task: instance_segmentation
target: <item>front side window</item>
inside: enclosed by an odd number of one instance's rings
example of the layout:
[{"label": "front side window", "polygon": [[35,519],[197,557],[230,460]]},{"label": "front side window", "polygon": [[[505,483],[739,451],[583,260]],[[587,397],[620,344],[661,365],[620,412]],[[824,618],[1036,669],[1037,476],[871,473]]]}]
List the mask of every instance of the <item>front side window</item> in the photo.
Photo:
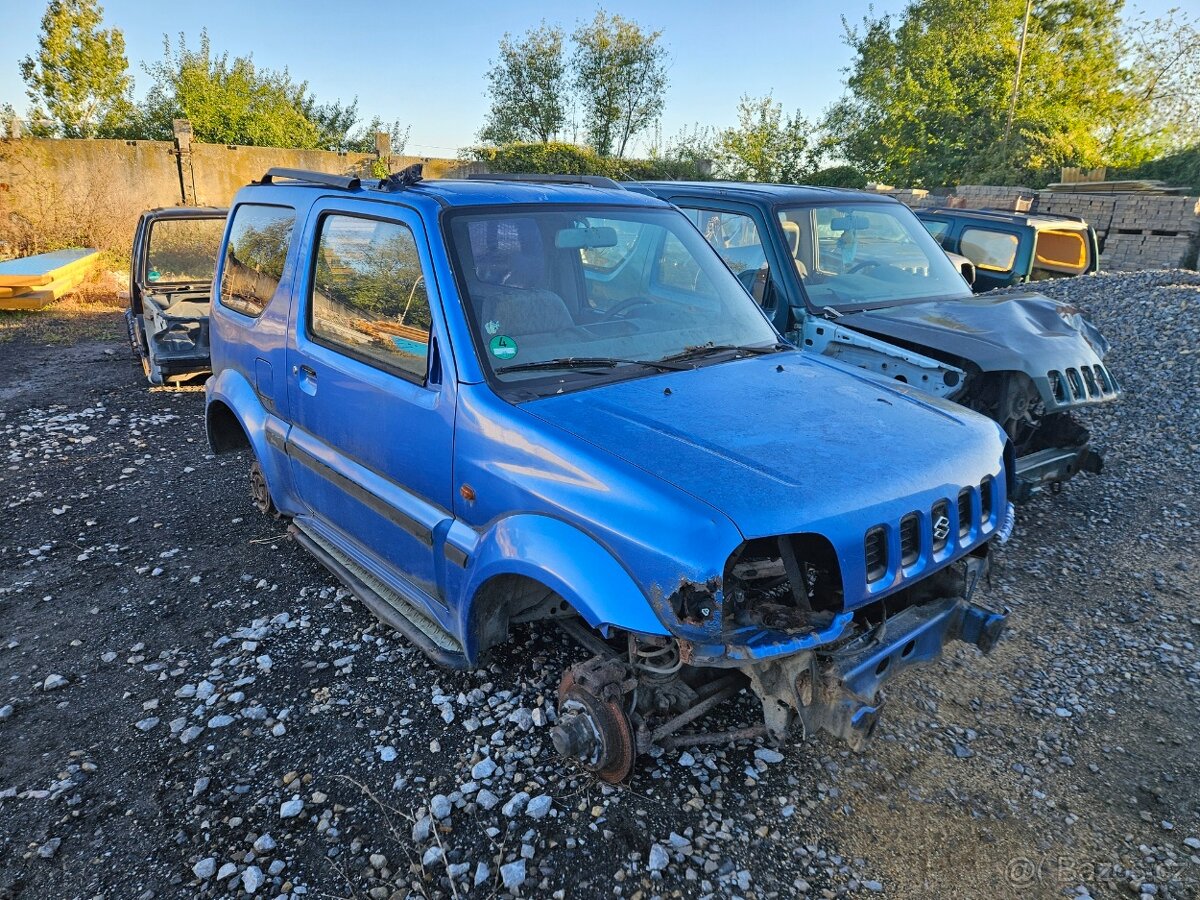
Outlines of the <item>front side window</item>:
[{"label": "front side window", "polygon": [[427,369],[429,336],[431,326],[430,309],[419,253],[412,231],[401,223],[343,215],[329,215],[322,220],[316,251],[310,307],[310,329],[314,339],[382,368],[393,370],[413,380],[423,380]]},{"label": "front side window", "polygon": [[292,208],[243,203],[235,209],[225,254],[219,300],[223,306],[251,317],[260,316],[274,295],[280,283],[295,221],[295,212]]},{"label": "front side window", "polygon": [[145,261],[144,281],[149,285],[170,284],[211,283],[215,272],[216,262],[225,225],[225,218],[176,219],[166,218],[152,222]]},{"label": "front side window", "polygon": [[493,385],[519,387],[529,395],[582,388],[614,378],[638,377],[669,369],[722,361],[740,353],[772,350],[779,338],[734,277],[682,214],[675,210],[559,208],[545,210],[465,211],[448,217],[448,236],[476,349]]},{"label": "front side window", "polygon": [[946,236],[950,227],[950,223],[941,220],[921,219],[922,223],[931,236],[940,244],[944,245]]},{"label": "front side window", "polygon": [[970,289],[935,240],[911,211],[897,204],[847,203],[780,210],[778,218],[788,246],[792,247],[798,274],[809,302],[816,308],[851,309],[936,299],[969,298]]},{"label": "front side window", "polygon": [[774,308],[780,293],[773,285],[764,241],[752,216],[739,213],[681,206],[684,212],[759,304],[767,308]]}]

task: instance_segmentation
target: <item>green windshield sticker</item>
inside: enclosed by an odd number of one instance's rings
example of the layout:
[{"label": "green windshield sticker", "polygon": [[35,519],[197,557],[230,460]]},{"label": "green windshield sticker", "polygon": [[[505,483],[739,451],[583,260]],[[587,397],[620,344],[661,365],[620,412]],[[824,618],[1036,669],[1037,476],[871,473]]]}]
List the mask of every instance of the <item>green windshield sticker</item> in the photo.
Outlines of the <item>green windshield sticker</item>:
[{"label": "green windshield sticker", "polygon": [[514,340],[510,337],[503,335],[497,335],[490,340],[489,345],[490,351],[494,357],[504,360],[511,359],[517,355],[517,346]]},{"label": "green windshield sticker", "polygon": [[157,281],[161,277],[161,273],[156,269],[152,269],[148,272],[147,277],[148,281],[153,282]]}]

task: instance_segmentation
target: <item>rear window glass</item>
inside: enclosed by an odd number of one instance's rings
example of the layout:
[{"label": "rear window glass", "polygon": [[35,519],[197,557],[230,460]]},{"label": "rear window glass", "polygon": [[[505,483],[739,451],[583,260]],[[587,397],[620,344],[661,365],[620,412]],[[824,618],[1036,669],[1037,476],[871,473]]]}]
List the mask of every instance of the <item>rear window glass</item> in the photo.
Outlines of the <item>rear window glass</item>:
[{"label": "rear window glass", "polygon": [[152,222],[145,267],[145,281],[151,284],[176,284],[212,281],[225,224],[225,218],[177,219],[167,218]]},{"label": "rear window glass", "polygon": [[990,271],[1007,272],[1012,271],[1018,246],[1018,239],[1015,235],[975,228],[966,228],[961,239],[961,253],[970,259],[978,268]]},{"label": "rear window glass", "polygon": [[295,221],[295,211],[288,207],[242,204],[234,210],[225,256],[220,289],[220,304],[250,317],[260,316],[274,295],[281,279]]},{"label": "rear window glass", "polygon": [[1054,271],[1076,274],[1080,274],[1086,269],[1088,261],[1087,243],[1084,232],[1061,229],[1038,231],[1035,247],[1036,262],[1038,266]]}]

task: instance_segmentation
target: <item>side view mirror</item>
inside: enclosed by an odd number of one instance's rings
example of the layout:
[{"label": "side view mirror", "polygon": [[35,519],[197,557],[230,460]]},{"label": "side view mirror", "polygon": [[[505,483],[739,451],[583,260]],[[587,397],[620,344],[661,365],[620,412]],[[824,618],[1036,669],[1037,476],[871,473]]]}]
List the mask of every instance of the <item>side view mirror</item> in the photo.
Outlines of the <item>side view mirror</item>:
[{"label": "side view mirror", "polygon": [[966,282],[970,285],[974,284],[976,277],[976,267],[974,263],[966,257],[961,255],[945,251],[948,259],[955,265]]}]

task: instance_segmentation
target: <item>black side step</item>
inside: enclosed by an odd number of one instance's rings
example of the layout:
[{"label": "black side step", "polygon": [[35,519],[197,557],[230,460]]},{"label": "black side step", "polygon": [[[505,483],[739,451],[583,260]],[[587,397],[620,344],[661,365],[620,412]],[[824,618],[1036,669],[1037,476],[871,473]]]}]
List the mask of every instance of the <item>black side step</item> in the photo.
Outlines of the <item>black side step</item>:
[{"label": "black side step", "polygon": [[440,645],[418,625],[361,578],[316,539],[293,523],[288,530],[293,539],[316,558],[380,620],[405,637],[435,663],[443,667],[462,670],[471,668],[470,662],[461,650],[453,650]]}]

